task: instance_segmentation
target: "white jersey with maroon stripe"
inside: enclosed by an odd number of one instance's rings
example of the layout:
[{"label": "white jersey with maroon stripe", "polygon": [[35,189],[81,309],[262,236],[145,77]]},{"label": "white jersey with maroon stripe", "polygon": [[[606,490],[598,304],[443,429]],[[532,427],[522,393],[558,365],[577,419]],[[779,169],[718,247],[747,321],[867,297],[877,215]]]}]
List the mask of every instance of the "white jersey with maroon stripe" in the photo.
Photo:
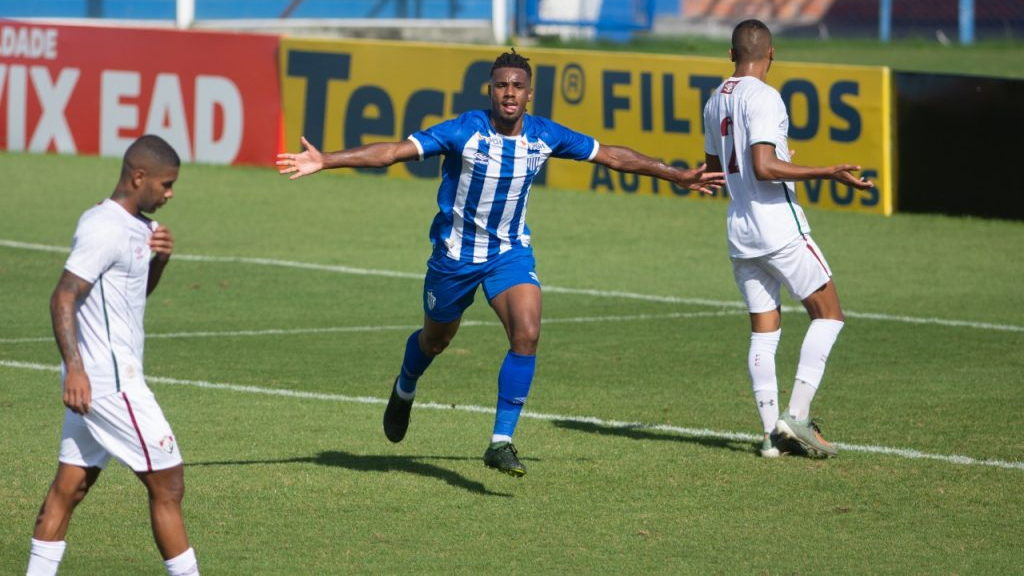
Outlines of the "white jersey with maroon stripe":
[{"label": "white jersey with maroon stripe", "polygon": [[787,137],[789,118],[779,92],[759,79],[748,77],[730,77],[716,89],[704,108],[705,138],[705,152],[718,157],[726,174],[727,185],[731,200],[727,218],[727,231],[730,255],[735,258],[751,258],[771,253],[785,246],[796,238],[811,231],[803,211],[796,201],[795,188],[791,182],[761,181],[756,178],[752,162],[752,145],[760,143],[773,145],[777,158],[789,162],[790,158]]},{"label": "white jersey with maroon stripe", "polygon": [[146,389],[143,377],[144,330],[143,325],[151,250],[148,243],[156,222],[131,215],[118,203],[108,199],[84,212],[78,223],[65,269],[94,286],[76,311],[78,327],[79,350],[92,387],[92,399],[126,390]]}]

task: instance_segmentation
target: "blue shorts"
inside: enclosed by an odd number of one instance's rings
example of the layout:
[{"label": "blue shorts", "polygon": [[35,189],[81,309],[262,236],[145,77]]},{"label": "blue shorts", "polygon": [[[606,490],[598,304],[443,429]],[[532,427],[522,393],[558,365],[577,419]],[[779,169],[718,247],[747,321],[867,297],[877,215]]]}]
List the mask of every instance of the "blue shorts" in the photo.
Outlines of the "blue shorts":
[{"label": "blue shorts", "polygon": [[535,261],[532,248],[514,248],[487,262],[479,263],[467,263],[454,260],[439,252],[430,258],[424,283],[423,298],[424,311],[434,321],[446,323],[458,319],[473,302],[477,287],[482,284],[488,302],[511,287],[522,284],[531,284],[541,287],[535,268]]}]

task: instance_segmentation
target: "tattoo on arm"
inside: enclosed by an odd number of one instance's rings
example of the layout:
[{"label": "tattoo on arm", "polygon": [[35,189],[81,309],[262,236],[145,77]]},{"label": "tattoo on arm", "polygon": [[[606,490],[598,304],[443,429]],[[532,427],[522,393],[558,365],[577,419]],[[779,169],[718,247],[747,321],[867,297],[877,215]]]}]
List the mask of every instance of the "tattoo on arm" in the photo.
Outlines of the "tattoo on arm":
[{"label": "tattoo on arm", "polygon": [[50,305],[51,317],[54,335],[60,352],[68,367],[80,367],[82,362],[79,354],[78,345],[76,312],[77,304],[87,296],[93,285],[65,270],[52,294]]}]

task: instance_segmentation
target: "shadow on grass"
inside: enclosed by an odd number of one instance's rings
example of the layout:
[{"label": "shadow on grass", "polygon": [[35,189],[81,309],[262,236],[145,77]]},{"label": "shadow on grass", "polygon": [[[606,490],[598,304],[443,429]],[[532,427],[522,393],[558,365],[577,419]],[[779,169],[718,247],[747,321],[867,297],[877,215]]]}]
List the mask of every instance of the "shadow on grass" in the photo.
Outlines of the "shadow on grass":
[{"label": "shadow on grass", "polygon": [[553,424],[557,427],[564,429],[601,435],[617,436],[634,440],[649,440],[668,441],[695,444],[717,449],[725,449],[740,452],[754,454],[754,446],[749,442],[712,437],[690,436],[670,434],[648,429],[640,425],[627,427],[611,426],[571,420],[554,420]]},{"label": "shadow on grass", "polygon": [[339,451],[324,451],[315,456],[268,460],[213,461],[186,463],[186,467],[215,466],[237,466],[248,465],[310,463],[326,466],[338,467],[360,472],[403,472],[442,480],[454,487],[464,489],[470,492],[489,496],[512,497],[511,494],[490,491],[483,483],[471,480],[455,472],[423,461],[424,460],[478,460],[477,458],[446,456],[402,456],[362,455]]}]

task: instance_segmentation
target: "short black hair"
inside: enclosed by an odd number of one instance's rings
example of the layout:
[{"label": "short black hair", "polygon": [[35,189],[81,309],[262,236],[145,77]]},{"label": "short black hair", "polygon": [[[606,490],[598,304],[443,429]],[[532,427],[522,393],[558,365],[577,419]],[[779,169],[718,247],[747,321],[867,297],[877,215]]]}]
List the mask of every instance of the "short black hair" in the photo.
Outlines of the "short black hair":
[{"label": "short black hair", "polygon": [[511,51],[502,54],[497,57],[492,66],[490,72],[493,77],[494,71],[500,68],[518,68],[526,71],[528,78],[532,79],[532,70],[528,59],[517,53],[513,47]]},{"label": "short black hair", "polygon": [[732,50],[735,61],[740,62],[759,60],[768,57],[772,42],[772,35],[767,25],[757,19],[750,19],[739,23],[735,28],[732,34]]},{"label": "short black hair", "polygon": [[153,134],[148,134],[140,137],[131,144],[125,152],[123,161],[125,168],[132,167],[146,167],[150,168],[161,167],[180,167],[180,157],[171,145],[161,137]]}]

